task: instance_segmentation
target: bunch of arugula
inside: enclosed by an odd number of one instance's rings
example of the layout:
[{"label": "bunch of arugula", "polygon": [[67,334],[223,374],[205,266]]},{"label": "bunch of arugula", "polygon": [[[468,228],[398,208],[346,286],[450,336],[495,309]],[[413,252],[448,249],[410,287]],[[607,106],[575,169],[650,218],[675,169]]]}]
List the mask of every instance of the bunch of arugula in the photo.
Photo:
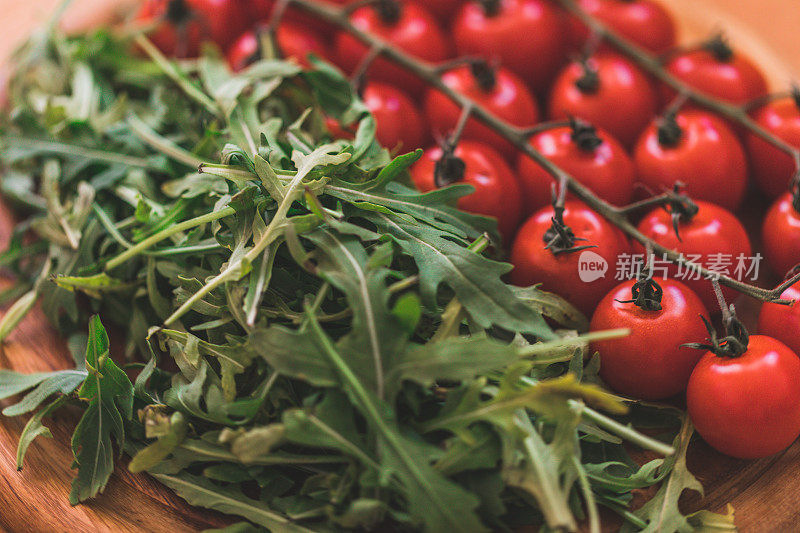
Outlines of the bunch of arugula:
[{"label": "bunch of arugula", "polygon": [[[544,523],[548,529],[574,530],[581,519],[599,532],[598,504],[620,513],[629,529],[688,531],[710,523],[732,528],[732,517],[703,512],[684,517],[676,502],[684,489],[701,489],[684,464],[691,427],[679,411],[623,402],[597,386],[597,359],[588,357],[585,319],[559,298],[534,288],[512,288],[501,279],[511,267],[486,254],[499,249],[495,223],[452,207],[471,188],[461,185],[422,195],[403,183],[419,152],[393,157],[375,141],[375,122],[338,70],[318,60],[304,72],[295,63],[267,58],[234,75],[212,49],[199,61],[170,62],[140,36],[133,42],[105,32],[67,38],[51,30],[34,38],[17,56],[18,69],[11,85],[11,111],[2,117],[2,195],[24,215],[0,261],[19,280],[1,299],[15,302],[0,321],[0,337],[6,337],[37,301],[71,346],[87,345],[74,370],[26,375],[0,370],[0,399],[30,391],[3,411],[8,417],[36,411],[19,442],[18,467],[34,438],[51,434],[42,422],[66,403],[86,409],[71,440],[78,472],[69,499],[74,505],[101,492],[113,471],[113,443],[132,456],[129,469],[148,472],[191,503],[242,518],[231,530],[336,531],[351,529],[453,531],[507,530],[519,524]],[[636,417],[673,428],[673,445],[638,433],[628,423]],[[639,466],[625,453],[623,440],[668,456]],[[356,127],[354,140],[332,140],[323,123],[326,116]],[[628,511],[632,490],[663,483],[653,500],[635,512]],[[125,352],[112,359],[101,315],[125,341]]]}]

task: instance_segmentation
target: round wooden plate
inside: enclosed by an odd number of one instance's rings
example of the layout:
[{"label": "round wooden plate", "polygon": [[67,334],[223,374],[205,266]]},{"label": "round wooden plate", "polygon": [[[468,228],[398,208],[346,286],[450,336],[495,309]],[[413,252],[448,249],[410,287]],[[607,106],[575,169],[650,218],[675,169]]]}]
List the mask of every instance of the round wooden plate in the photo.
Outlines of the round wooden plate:
[{"label": "round wooden plate", "polygon": [[[15,462],[17,440],[26,420],[19,418],[0,418],[0,530],[14,532],[106,531],[123,532],[158,531],[195,531],[223,526],[232,522],[230,518],[217,513],[191,507],[169,490],[145,475],[132,475],[127,470],[127,459],[119,459],[116,471],[105,492],[93,501],[73,508],[67,501],[72,475],[69,438],[77,416],[47,421],[55,439],[39,438],[27,453],[24,470],[17,472]],[[729,502],[735,507],[737,527],[746,532],[795,531],[800,517],[800,442],[778,456],[756,461],[741,461],[725,457],[715,452],[698,439],[689,450],[689,467],[705,486],[705,499],[693,494],[681,503],[689,510],[703,508],[722,513]],[[800,70],[800,54],[793,53],[797,41],[796,30],[800,25],[800,13],[793,0],[763,0],[756,2],[721,0],[662,0],[679,20],[683,43],[707,36],[711,31],[725,29],[738,49],[746,50],[765,70],[774,88],[783,88]],[[45,371],[70,367],[72,363],[64,342],[54,332],[39,309],[34,309],[0,349],[0,367],[27,372]],[[49,16],[59,0],[30,0],[9,5],[0,21],[0,64],[20,40]],[[67,24],[75,30],[100,20],[111,20],[118,4],[130,4],[136,0],[77,0],[71,9]],[[14,222],[7,209],[0,205],[0,244],[4,246]],[[613,522],[606,525],[614,530]]]}]

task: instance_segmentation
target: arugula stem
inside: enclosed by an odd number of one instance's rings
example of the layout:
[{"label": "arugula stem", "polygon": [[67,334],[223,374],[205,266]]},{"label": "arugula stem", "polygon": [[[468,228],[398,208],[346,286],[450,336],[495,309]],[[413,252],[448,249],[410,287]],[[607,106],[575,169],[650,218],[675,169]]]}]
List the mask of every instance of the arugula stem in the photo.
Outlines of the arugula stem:
[{"label": "arugula stem", "polygon": [[193,168],[198,168],[206,162],[203,160],[160,135],[151,128],[136,115],[130,114],[126,120],[136,136],[153,148],[174,160]]},{"label": "arugula stem", "polygon": [[196,217],[174,225],[159,232],[147,238],[108,261],[105,266],[105,271],[110,271],[160,242],[174,235],[187,230],[235,214],[235,209],[229,206],[218,210]]},{"label": "arugula stem", "polygon": [[164,56],[158,49],[145,35],[141,34],[134,37],[134,42],[145,51],[145,52],[162,70],[165,74],[177,84],[186,94],[208,110],[212,115],[219,116],[220,110],[215,102],[181,72],[174,63]]},{"label": "arugula stem", "polygon": [[146,159],[117,153],[77,146],[62,142],[50,141],[20,137],[0,136],[3,145],[17,146],[23,148],[27,148],[49,153],[95,160],[109,163],[153,170],[164,170]]},{"label": "arugula stem", "polygon": [[541,354],[545,354],[553,351],[553,349],[560,348],[572,347],[595,341],[612,339],[626,337],[632,332],[627,328],[618,329],[594,332],[579,336],[563,338],[531,345],[519,349],[518,354],[520,358],[533,357]]},{"label": "arugula stem", "polygon": [[606,416],[575,400],[569,400],[570,406],[580,411],[582,415],[602,428],[639,446],[644,449],[650,450],[665,456],[669,456],[675,454],[675,448],[669,445],[638,432],[629,426],[624,425],[611,418]]},{"label": "arugula stem", "polygon": [[580,459],[577,455],[572,455],[571,459],[575,470],[577,474],[580,487],[583,494],[589,520],[589,525],[590,533],[600,533],[601,529],[600,524],[600,520],[596,501],[589,481],[582,465]]},{"label": "arugula stem", "polygon": [[262,252],[280,236],[280,230],[285,226],[288,211],[294,201],[296,193],[304,178],[311,169],[307,168],[305,172],[298,172],[286,188],[284,200],[280,204],[268,227],[259,240],[243,258],[230,264],[189,298],[164,322],[164,326],[168,326],[180,318],[205,296],[228,280],[230,276],[240,268],[244,261],[251,263],[255,261]]},{"label": "arugula stem", "polygon": [[647,529],[648,523],[623,507],[606,502],[601,502],[601,505],[615,512],[625,520],[641,530]]}]

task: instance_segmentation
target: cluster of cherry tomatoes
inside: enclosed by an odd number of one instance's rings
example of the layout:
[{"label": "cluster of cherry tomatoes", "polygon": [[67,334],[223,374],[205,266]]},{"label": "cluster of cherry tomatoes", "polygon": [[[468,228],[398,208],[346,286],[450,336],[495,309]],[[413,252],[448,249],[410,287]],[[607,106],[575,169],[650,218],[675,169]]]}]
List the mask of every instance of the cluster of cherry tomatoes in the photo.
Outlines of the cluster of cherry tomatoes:
[{"label": "cluster of cherry tomatoes", "polygon": [[[796,170],[793,158],[764,139],[701,108],[676,99],[676,94],[604,43],[596,43],[585,26],[550,0],[378,0],[351,10],[351,23],[409,54],[433,64],[452,64],[441,76],[444,83],[512,125],[526,129],[547,120],[565,122],[542,129],[529,138],[532,146],[608,203],[621,207],[646,195],[664,193],[680,181],[691,201],[682,212],[658,207],[640,217],[637,229],[655,242],[707,264],[710,256],[751,257],[754,247],[735,212],[756,188],[775,202],[764,217],[761,239],[767,262],[775,275],[782,276],[800,261],[800,191],[793,196],[789,187]],[[561,295],[592,318],[591,329],[631,328],[630,337],[595,343],[602,356],[602,377],[615,391],[654,401],[686,392],[688,409],[700,433],[716,448],[739,457],[773,454],[791,443],[800,431],[800,306],[764,305],[759,322],[760,336],[733,335],[707,354],[680,346],[709,336],[698,315],[707,316],[719,307],[709,280],[676,281],[671,274],[655,283],[633,280],[619,284],[612,274],[587,283],[579,278],[580,255],[570,245],[585,244],[612,267],[620,256],[644,251],[605,219],[572,197],[559,210],[551,206],[551,175],[478,120],[469,117],[456,144],[441,143],[458,124],[462,110],[447,97],[381,56],[368,65],[361,96],[375,117],[379,141],[397,151],[426,150],[410,174],[416,186],[424,192],[457,180],[475,186],[475,192],[459,200],[459,208],[497,218],[514,267],[510,281],[521,286],[536,283]],[[718,38],[693,48],[678,48],[674,20],[653,0],[579,0],[579,6],[640,47],[663,58],[665,71],[718,101],[745,106],[759,125],[788,144],[800,147],[800,95],[764,99],[768,87],[761,72],[747,57]],[[239,71],[262,53],[259,31],[269,23],[275,0],[147,0],[140,17],[163,21],[150,37],[164,52],[180,55],[197,55],[201,40],[208,37],[226,51],[232,68]],[[275,45],[282,54],[304,63],[309,52],[326,59],[352,74],[360,70],[370,50],[356,38],[311,17],[290,5],[275,31]],[[733,357],[722,357],[713,352],[739,342],[745,344]],[[786,291],[785,299],[800,298],[800,284]],[[436,165],[443,160],[459,160],[461,165]],[[335,125],[339,135],[347,135],[347,125]],[[471,62],[447,62],[468,55]],[[318,0],[345,5],[348,0]],[[725,288],[726,299],[736,294]]]}]

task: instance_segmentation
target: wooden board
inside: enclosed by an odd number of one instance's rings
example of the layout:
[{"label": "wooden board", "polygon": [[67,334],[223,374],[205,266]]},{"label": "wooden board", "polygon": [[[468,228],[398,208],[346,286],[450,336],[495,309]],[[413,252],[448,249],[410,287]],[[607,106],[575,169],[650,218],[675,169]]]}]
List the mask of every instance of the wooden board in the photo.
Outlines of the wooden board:
[{"label": "wooden board", "polygon": [[[126,470],[127,459],[118,459],[116,472],[104,493],[92,502],[72,508],[67,501],[71,480],[69,436],[77,418],[77,414],[49,423],[55,439],[38,439],[28,452],[25,469],[18,473],[15,464],[16,444],[25,419],[0,418],[0,531],[20,532],[100,531],[129,532],[152,531],[194,531],[222,526],[232,521],[229,517],[192,507],[146,475],[132,475]],[[704,508],[723,513],[728,502],[736,508],[736,524],[745,532],[795,531],[800,517],[800,442],[778,456],[756,461],[739,461],[722,456],[698,440],[690,449],[689,466],[704,485],[706,492],[704,500],[695,494],[681,502],[689,510]],[[800,11],[793,0],[763,0],[756,2],[721,0],[663,0],[681,21],[682,41],[687,42],[706,35],[713,30],[723,28],[763,66],[775,88],[784,87],[792,75],[800,72],[800,54],[793,54],[791,45],[797,43],[796,28],[800,27]],[[0,349],[0,367],[30,372],[68,368],[73,364],[63,342],[54,332],[39,309],[35,309]],[[11,12],[0,18],[0,63],[18,41],[48,16],[59,0],[27,0],[10,5]],[[92,21],[113,17],[115,3],[110,0],[77,0],[69,20],[69,27],[80,28]],[[0,247],[4,244],[14,223],[8,211],[0,203]],[[605,514],[607,531],[616,529],[614,517]]]}]

